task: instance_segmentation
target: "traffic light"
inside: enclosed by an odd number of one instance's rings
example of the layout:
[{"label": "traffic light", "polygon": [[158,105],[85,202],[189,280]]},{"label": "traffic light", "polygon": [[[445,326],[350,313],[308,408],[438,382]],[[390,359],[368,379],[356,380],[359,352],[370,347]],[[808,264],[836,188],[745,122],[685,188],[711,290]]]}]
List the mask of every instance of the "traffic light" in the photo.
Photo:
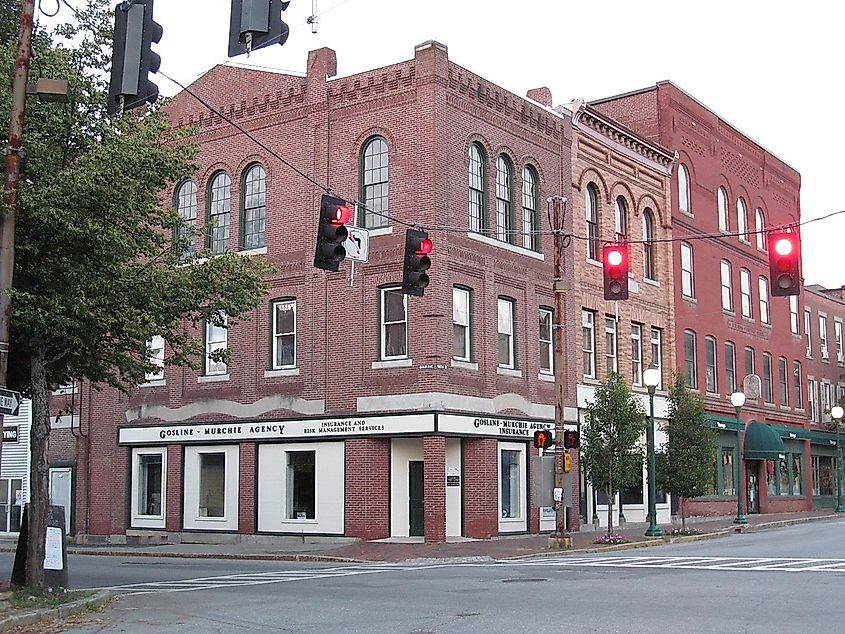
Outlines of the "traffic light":
[{"label": "traffic light", "polygon": [[228,53],[228,57],[233,57],[277,43],[282,46],[289,36],[289,26],[281,19],[281,13],[289,6],[289,1],[275,0],[232,0]]},{"label": "traffic light", "polygon": [[776,296],[785,296],[798,295],[800,291],[800,241],[798,233],[788,230],[769,231],[768,238],[768,246],[771,287],[771,295]]},{"label": "traffic light", "polygon": [[579,433],[573,430],[565,430],[563,434],[564,448],[567,449],[579,448],[580,444],[580,440]]},{"label": "traffic light", "polygon": [[604,300],[623,300],[628,299],[628,278],[629,262],[628,245],[624,243],[608,243],[603,245],[603,262]]},{"label": "traffic light", "polygon": [[343,244],[348,236],[348,231],[345,225],[351,218],[352,212],[344,200],[326,194],[322,196],[315,251],[314,266],[321,269],[334,272],[338,271],[339,263],[347,256]]},{"label": "traffic light", "polygon": [[403,270],[402,292],[406,294],[421,297],[430,280],[426,272],[431,267],[431,261],[428,255],[432,250],[433,244],[424,230],[408,229],[406,235]]},{"label": "traffic light", "polygon": [[554,443],[552,431],[548,429],[536,430],[534,433],[533,443],[535,448],[544,449],[550,448]]},{"label": "traffic light", "polygon": [[107,108],[108,115],[112,115],[156,101],[159,93],[158,86],[149,79],[148,74],[158,72],[161,61],[160,56],[152,51],[151,44],[160,42],[163,32],[162,26],[153,20],[153,0],[132,0],[126,2],[122,2],[115,7],[115,22],[113,36],[113,46],[112,65]]}]

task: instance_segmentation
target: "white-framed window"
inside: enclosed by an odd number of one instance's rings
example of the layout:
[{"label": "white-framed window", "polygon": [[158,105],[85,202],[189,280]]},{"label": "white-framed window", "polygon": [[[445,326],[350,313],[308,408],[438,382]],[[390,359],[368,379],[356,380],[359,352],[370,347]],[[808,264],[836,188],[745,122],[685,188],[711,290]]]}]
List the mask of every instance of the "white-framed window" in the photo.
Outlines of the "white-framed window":
[{"label": "white-framed window", "polygon": [[772,360],[771,354],[767,352],[763,352],[763,374],[762,378],[763,398],[766,403],[774,403],[773,394]]},{"label": "white-framed window", "polygon": [[509,443],[499,442],[499,533],[527,531],[527,487],[526,464],[526,443]]},{"label": "white-framed window", "polygon": [[811,312],[809,309],[805,309],[804,314],[804,328],[805,332],[806,354],[806,358],[812,358],[811,331]]},{"label": "white-framed window", "polygon": [[231,189],[231,178],[226,172],[217,172],[213,177],[207,192],[207,213],[208,225],[206,237],[206,247],[214,254],[224,253],[228,248],[230,233]]},{"label": "white-framed window", "polygon": [[315,479],[316,451],[312,449],[297,451],[286,451],[286,494],[285,519],[298,521],[307,520],[314,520],[316,516],[316,483]]},{"label": "white-framed window", "polygon": [[741,267],[740,272],[741,311],[742,317],[752,318],[753,314],[752,309],[751,277],[750,270]]},{"label": "white-framed window", "polygon": [[184,451],[184,491],[183,524],[186,529],[215,530],[233,531],[238,529],[239,457],[239,445],[234,445],[219,446],[185,446]]},{"label": "white-framed window", "polygon": [[694,287],[693,248],[689,243],[681,242],[680,246],[681,264],[681,268],[682,296],[691,298],[694,297]]},{"label": "white-framed window", "polygon": [[497,303],[497,322],[498,344],[498,363],[499,367],[512,369],[516,367],[515,316],[516,304],[514,300],[507,298],[499,297]]},{"label": "white-framed window", "polygon": [[195,238],[192,231],[197,219],[197,184],[191,180],[186,180],[179,185],[175,194],[175,205],[177,212],[183,223],[174,233],[174,242],[181,261],[196,252]]},{"label": "white-framed window", "polygon": [[723,187],[719,187],[717,194],[718,222],[719,231],[720,230],[724,232],[729,232],[728,207],[728,198],[726,189]]},{"label": "white-framed window", "polygon": [[725,260],[721,260],[720,266],[721,282],[721,290],[722,308],[726,311],[733,311],[732,298],[732,280],[731,265],[729,261]]},{"label": "white-framed window", "polygon": [[765,221],[763,211],[759,206],[755,211],[755,224],[756,246],[758,250],[767,251],[767,237],[765,231]]},{"label": "white-framed window", "polygon": [[827,318],[823,315],[819,315],[819,329],[820,351],[821,359],[829,359],[827,331]]},{"label": "white-framed window", "polygon": [[793,391],[795,404],[795,408],[800,409],[803,407],[802,393],[803,387],[801,363],[798,361],[793,361]]},{"label": "white-framed window", "polygon": [[753,347],[747,346],[744,348],[745,366],[745,375],[755,374],[755,352]]},{"label": "white-framed window", "polygon": [[627,241],[628,227],[628,207],[625,198],[622,196],[618,196],[615,201],[614,206],[615,227],[616,241],[619,242],[623,242]]},{"label": "white-framed window", "polygon": [[643,348],[642,343],[642,324],[632,322],[631,327],[631,347],[632,369],[632,385],[637,386],[642,386],[642,352]]},{"label": "white-framed window", "polygon": [[454,359],[469,362],[471,361],[471,321],[470,317],[471,305],[471,292],[469,289],[460,287],[453,287],[453,350],[452,355]]},{"label": "white-framed window", "polygon": [[798,308],[798,298],[795,294],[789,297],[790,326],[792,334],[796,335],[800,334],[800,330]]},{"label": "white-framed window", "polygon": [[146,342],[147,360],[159,369],[155,371],[145,373],[145,378],[146,382],[161,381],[165,379],[164,369],[165,347],[164,337],[160,335],[155,335]]},{"label": "white-framed window", "polygon": [[643,212],[642,218],[643,228],[643,250],[644,278],[653,281],[657,280],[657,269],[655,240],[656,236],[655,223],[653,212],[647,207]]},{"label": "white-framed window", "polygon": [[743,198],[737,198],[737,228],[739,235],[739,239],[744,242],[748,242],[747,227],[747,210],[745,202]]},{"label": "white-framed window", "polygon": [[591,260],[598,261],[600,252],[599,209],[599,196],[597,188],[593,183],[589,183],[585,189],[585,215],[587,230],[587,258]]},{"label": "white-framed window", "polygon": [[5,533],[9,532],[16,533],[20,532],[21,526],[22,514],[24,503],[23,479],[14,477],[4,477],[0,479],[0,533]]},{"label": "white-framed window", "polygon": [[608,374],[614,373],[618,372],[618,322],[615,316],[611,315],[606,315],[605,320],[605,341],[606,369]]},{"label": "white-framed window", "polygon": [[480,143],[472,143],[468,150],[468,178],[469,200],[469,221],[470,231],[480,233],[485,232],[485,201],[486,197],[485,176],[485,156]]},{"label": "white-framed window", "polygon": [[540,372],[544,374],[553,374],[554,369],[553,362],[553,352],[554,348],[553,333],[554,315],[552,309],[540,307],[539,310],[539,341],[540,363]]},{"label": "white-framed window", "polygon": [[768,279],[761,275],[758,280],[759,305],[760,311],[760,322],[766,324],[770,324],[769,299]]},{"label": "white-framed window", "polygon": [[131,524],[133,528],[141,528],[164,529],[166,516],[166,496],[167,450],[164,446],[157,448],[133,448],[132,453],[132,485],[130,497],[131,511]]},{"label": "white-framed window", "polygon": [[662,370],[663,366],[662,353],[662,330],[657,327],[652,327],[651,330],[650,340],[651,350],[651,365],[655,367],[659,372],[660,380],[655,389],[662,389]]},{"label": "white-framed window", "polygon": [[272,369],[279,369],[292,368],[296,367],[296,300],[278,300],[271,303],[272,325]]},{"label": "white-framed window", "polygon": [[688,171],[685,165],[680,163],[678,170],[679,209],[681,212],[691,214],[690,201],[690,183]]},{"label": "white-framed window", "polygon": [[778,357],[778,380],[780,391],[780,406],[788,406],[789,392],[789,386],[787,380],[787,375],[788,365],[786,357]]},{"label": "white-framed window", "polygon": [[505,154],[500,154],[497,159],[496,190],[497,204],[496,227],[496,236],[498,240],[515,244],[515,240],[513,216],[513,168],[510,160]]},{"label": "white-framed window", "polygon": [[596,379],[595,347],[595,312],[587,310],[582,310],[582,343],[583,365],[583,374],[584,378]]},{"label": "white-framed window", "polygon": [[367,140],[362,147],[360,157],[361,199],[364,204],[359,215],[359,221],[362,227],[373,228],[379,228],[388,226],[389,209],[389,152],[387,142],[383,137],[375,136]]},{"label": "white-framed window", "polygon": [[818,389],[816,379],[808,379],[807,388],[807,399],[810,417],[811,422],[816,423],[820,422],[818,398]]},{"label": "white-framed window", "polygon": [[380,294],[380,360],[387,360],[407,358],[407,296],[403,294],[400,287],[379,288]]},{"label": "white-framed window", "polygon": [[727,393],[730,394],[734,393],[737,389],[736,370],[736,357],[735,344],[730,341],[726,341],[724,345],[724,355],[726,374],[726,383]]},{"label": "white-framed window", "polygon": [[832,384],[825,380],[821,381],[821,406],[822,422],[828,423],[832,421],[830,410],[832,405]]},{"label": "white-framed window", "polygon": [[266,234],[266,172],[261,164],[253,164],[245,170],[242,180],[241,195],[242,212],[241,225],[241,248],[246,250],[264,247]]},{"label": "white-framed window", "polygon": [[685,383],[687,387],[695,389],[697,385],[696,366],[697,368],[696,353],[696,333],[687,329],[684,333],[684,361]]},{"label": "white-framed window", "polygon": [[842,323],[842,322],[835,319],[834,324],[835,346],[837,362],[841,363],[845,362],[845,353],[843,353]]},{"label": "white-framed window", "polygon": [[214,375],[225,375],[228,371],[228,367],[226,363],[222,361],[216,361],[212,359],[212,354],[219,350],[225,350],[228,346],[228,317],[224,313],[212,319],[206,320],[205,329],[205,375],[209,376]]},{"label": "white-framed window", "polygon": [[710,336],[706,336],[704,341],[705,347],[705,390],[709,393],[717,394],[717,368],[716,341],[714,337]]},{"label": "white-framed window", "polygon": [[530,165],[525,165],[523,169],[522,197],[523,201],[522,246],[527,249],[539,251],[540,247],[540,237],[537,232],[539,224],[538,219],[538,180],[537,173],[534,167]]}]

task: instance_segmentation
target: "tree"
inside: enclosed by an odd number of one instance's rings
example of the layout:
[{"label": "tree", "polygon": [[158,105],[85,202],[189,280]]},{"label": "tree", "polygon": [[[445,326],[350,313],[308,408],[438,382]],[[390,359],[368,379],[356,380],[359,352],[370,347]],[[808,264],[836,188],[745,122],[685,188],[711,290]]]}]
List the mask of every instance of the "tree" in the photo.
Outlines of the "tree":
[{"label": "tree", "polygon": [[[28,99],[24,135],[25,152],[16,222],[16,245],[12,308],[9,384],[32,399],[30,503],[26,585],[42,589],[48,489],[49,394],[53,387],[73,381],[90,381],[96,388],[111,387],[126,392],[145,380],[145,373],[157,370],[148,356],[147,341],[160,334],[167,344],[166,364],[195,366],[204,349],[198,333],[204,320],[218,321],[224,313],[230,326],[245,318],[265,294],[264,274],[270,269],[262,261],[230,253],[213,257],[201,252],[183,258],[183,245],[194,229],[181,226],[178,216],[162,198],[161,191],[195,171],[196,148],[186,141],[192,130],[174,129],[161,111],[125,115],[114,120],[107,118],[105,68],[110,47],[111,15],[104,0],[89,0],[88,7],[74,11],[74,25],[62,25],[48,36],[40,31],[34,41],[34,74],[69,80],[72,101],[65,107]],[[1,37],[3,71],[10,76],[15,37]],[[17,3],[0,1],[0,27],[10,22],[7,14]],[[8,86],[1,102],[8,118]]]},{"label": "tree", "polygon": [[685,527],[686,509],[686,499],[704,496],[712,476],[715,433],[706,421],[703,404],[700,395],[686,389],[684,374],[676,373],[669,392],[667,421],[664,427],[667,435],[667,441],[658,457],[657,481],[660,488],[670,494],[679,498],[681,511],[682,527]]},{"label": "tree", "polygon": [[596,389],[593,401],[589,404],[581,442],[586,475],[594,488],[604,491],[608,498],[608,535],[612,534],[612,518],[613,498],[616,492],[637,483],[641,477],[644,459],[643,435],[646,430],[645,412],[640,402],[631,392],[620,375],[613,373]]}]

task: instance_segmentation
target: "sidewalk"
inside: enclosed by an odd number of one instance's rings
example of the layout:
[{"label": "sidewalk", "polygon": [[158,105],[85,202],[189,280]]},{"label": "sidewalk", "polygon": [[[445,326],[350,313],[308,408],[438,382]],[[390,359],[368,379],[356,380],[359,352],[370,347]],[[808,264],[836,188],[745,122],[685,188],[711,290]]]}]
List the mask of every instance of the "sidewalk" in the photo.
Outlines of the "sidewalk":
[{"label": "sidewalk", "polygon": [[[661,539],[644,537],[646,524],[628,524],[624,530],[615,529],[613,533],[625,536],[629,542],[619,545],[600,545],[592,542],[606,533],[605,529],[594,531],[592,525],[584,525],[582,531],[571,534],[572,550],[549,550],[547,534],[509,536],[483,540],[461,539],[444,543],[423,543],[422,538],[396,539],[342,543],[332,540],[291,538],[274,544],[180,544],[132,546],[126,545],[68,545],[68,554],[171,557],[356,562],[393,562],[423,560],[463,560],[502,559],[534,555],[592,551],[619,550],[642,547],[664,543],[709,538],[732,532],[761,530],[810,521],[832,521],[844,519],[827,508],[811,512],[747,515],[748,524],[741,527],[733,524],[733,517],[699,518],[687,522],[687,527],[700,531],[699,535],[687,537],[673,537],[668,534],[673,527],[667,525],[661,526],[666,535]],[[14,541],[0,543],[0,551],[14,551]]]}]

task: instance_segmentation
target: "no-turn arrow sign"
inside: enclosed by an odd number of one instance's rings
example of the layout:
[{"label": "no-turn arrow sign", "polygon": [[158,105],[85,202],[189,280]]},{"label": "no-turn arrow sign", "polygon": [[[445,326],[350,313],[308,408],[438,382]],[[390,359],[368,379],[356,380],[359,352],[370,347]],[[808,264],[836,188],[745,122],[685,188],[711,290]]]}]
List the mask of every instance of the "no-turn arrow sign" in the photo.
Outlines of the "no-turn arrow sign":
[{"label": "no-turn arrow sign", "polygon": [[21,393],[14,391],[0,388],[0,414],[14,416],[18,415],[21,399]]}]

